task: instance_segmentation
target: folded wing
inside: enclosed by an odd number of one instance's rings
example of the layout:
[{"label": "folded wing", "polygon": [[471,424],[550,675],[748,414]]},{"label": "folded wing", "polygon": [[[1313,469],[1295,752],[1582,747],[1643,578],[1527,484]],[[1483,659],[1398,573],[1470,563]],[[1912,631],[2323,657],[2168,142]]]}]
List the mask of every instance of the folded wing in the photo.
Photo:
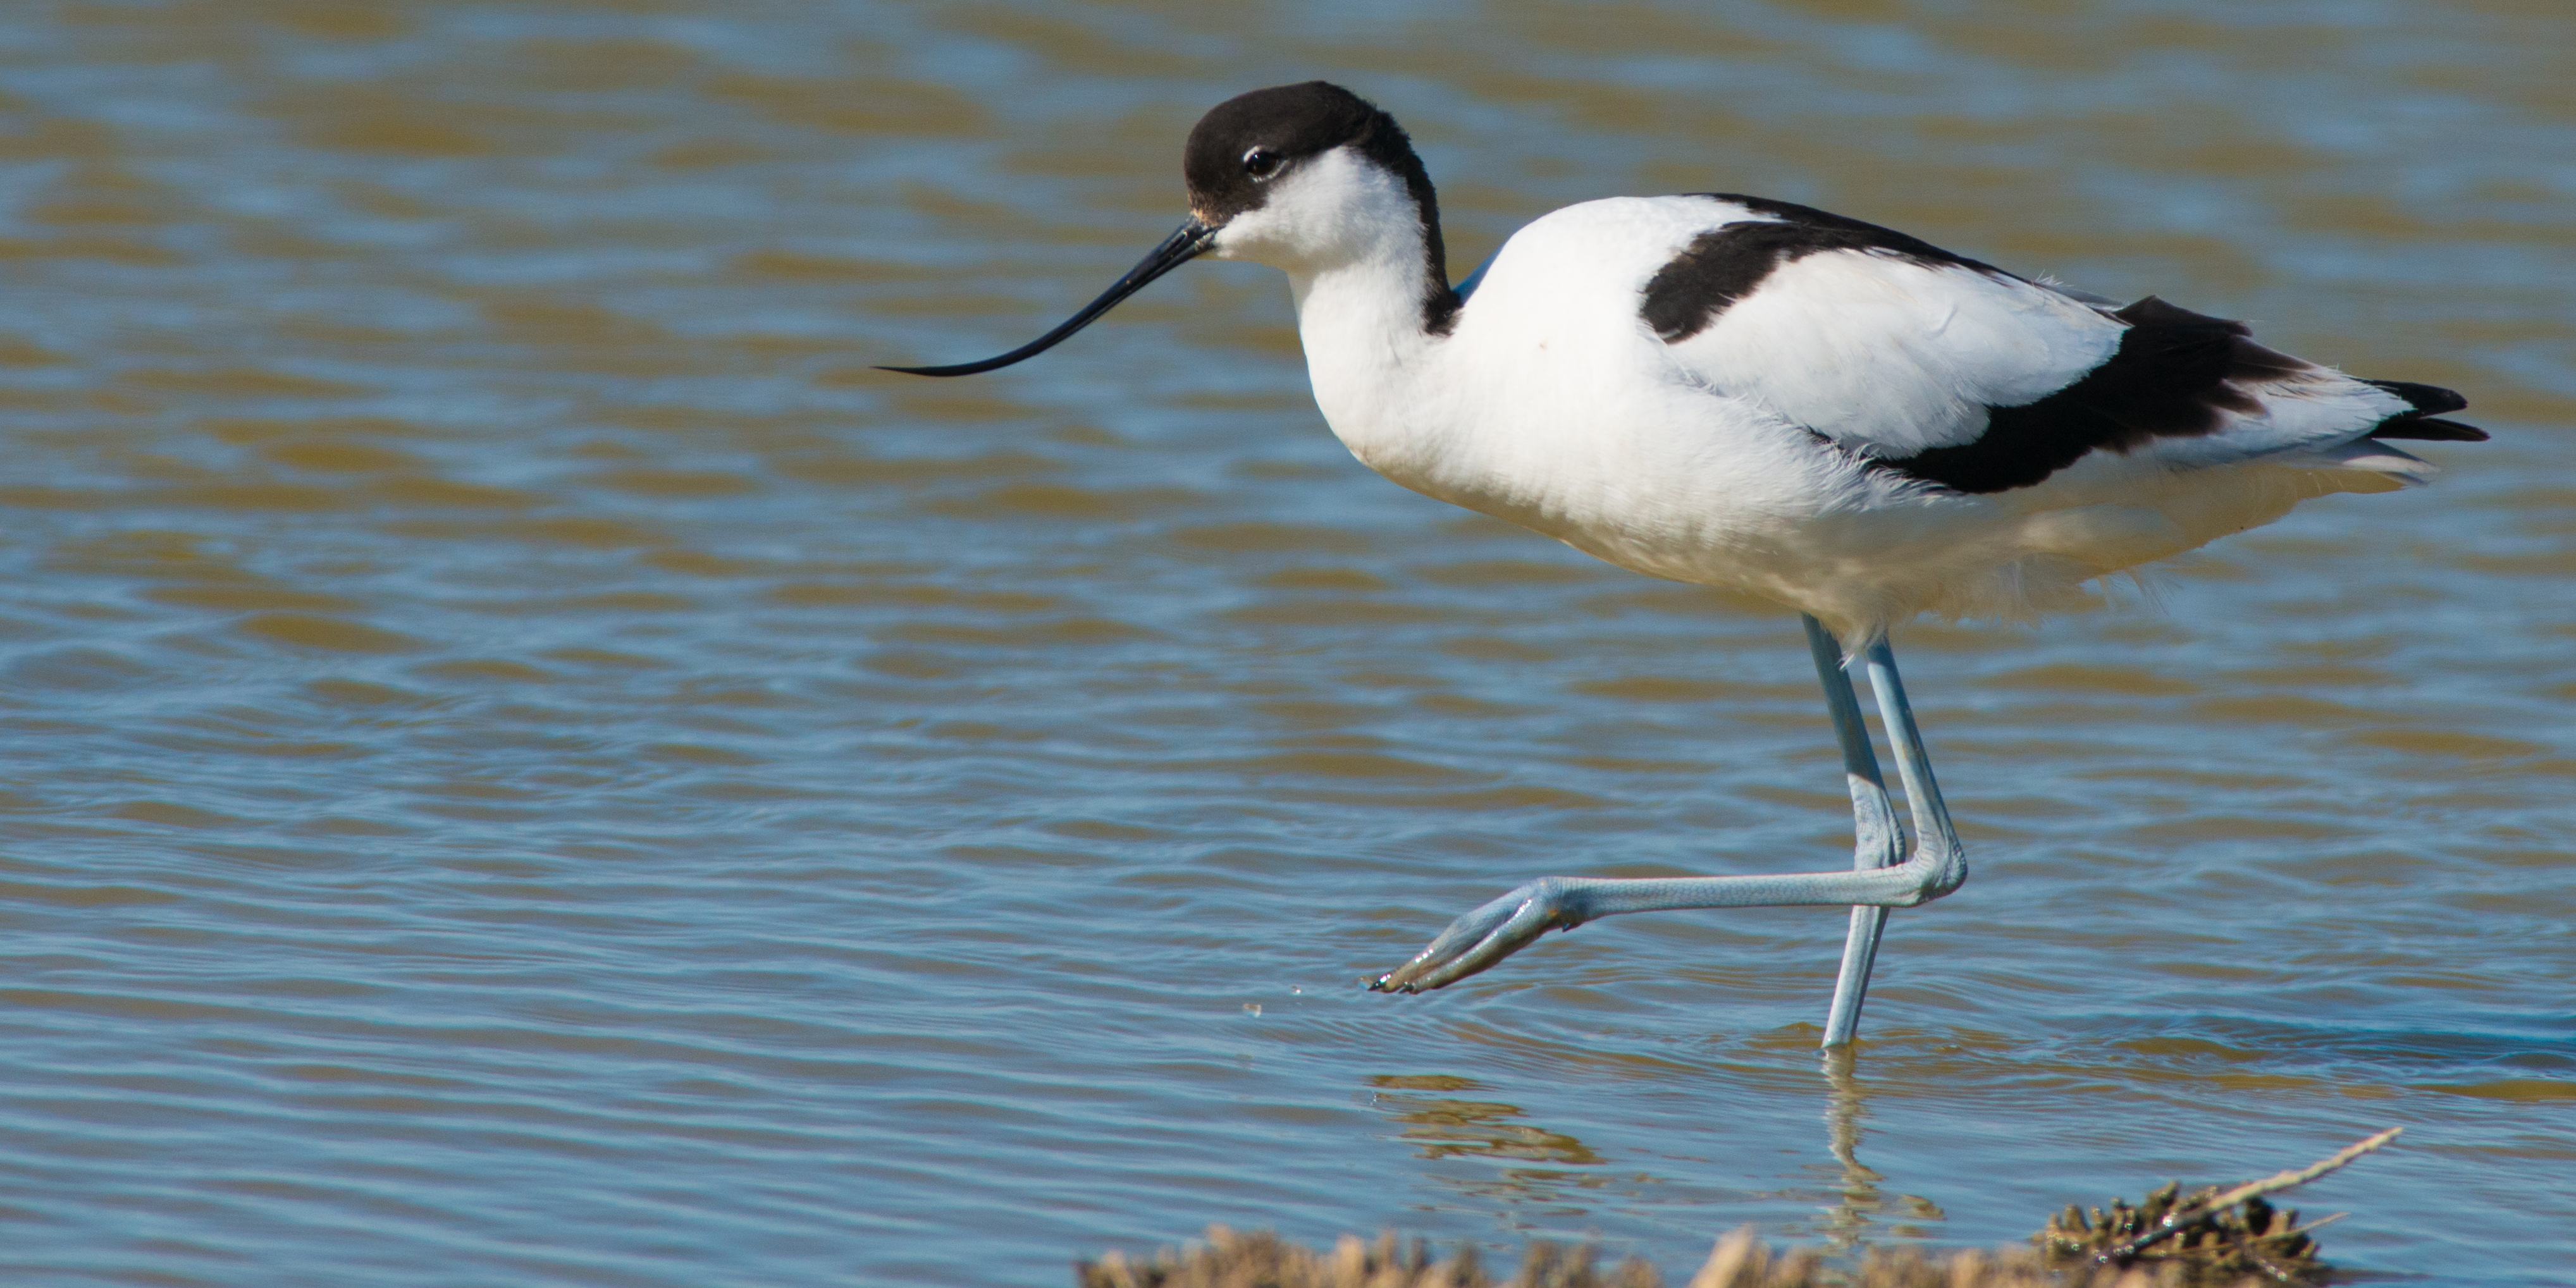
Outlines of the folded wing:
[{"label": "folded wing", "polygon": [[[1798,206],[1737,196],[1710,196],[1718,221],[1649,281],[1641,311],[1687,379],[1722,396],[1750,400],[1872,462],[1960,492],[1991,493],[2033,486],[2093,452],[2142,455],[2179,469],[2277,458],[2283,463],[2345,465],[2343,448],[2365,438],[2484,439],[2483,431],[2435,417],[2466,402],[2435,386],[2360,380],[2257,345],[2243,324],[2193,313],[2151,297],[2123,307],[2015,276],[1883,228]],[[2376,449],[2367,459],[2412,460],[2394,449]]]}]

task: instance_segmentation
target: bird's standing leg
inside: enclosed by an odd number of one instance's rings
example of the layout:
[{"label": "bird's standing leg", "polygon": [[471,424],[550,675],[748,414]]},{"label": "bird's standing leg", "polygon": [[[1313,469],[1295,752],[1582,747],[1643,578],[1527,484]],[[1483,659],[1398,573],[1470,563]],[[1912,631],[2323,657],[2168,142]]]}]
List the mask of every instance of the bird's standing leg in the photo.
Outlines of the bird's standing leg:
[{"label": "bird's standing leg", "polygon": [[[1841,749],[1854,815],[1855,837],[1854,870],[1861,871],[1896,866],[1903,860],[1905,845],[1860,710],[1839,643],[1817,618],[1807,614],[1801,619]],[[1851,910],[1849,931],[1821,1044],[1829,1049],[1848,1044],[1854,1035],[1886,915],[1884,906],[1854,905]]]},{"label": "bird's standing leg", "polygon": [[[1854,905],[1878,908],[1914,906],[1947,895],[1966,880],[1966,865],[1939,796],[1890,651],[1883,639],[1864,650],[1873,688],[1907,791],[1920,843],[1903,863],[1871,868],[1869,857],[1888,853],[1863,839],[1852,872],[1684,878],[1540,878],[1457,919],[1409,963],[1370,982],[1373,990],[1407,992],[1438,988],[1489,968],[1551,928],[1568,929],[1599,917],[1621,913],[1718,907]],[[1862,950],[1851,1000],[1855,1015],[1875,937]],[[1856,787],[1856,817],[1867,810],[1865,790]],[[1831,677],[1824,680],[1831,704],[1838,686]],[[1838,734],[1844,729],[1844,713],[1835,702]],[[1847,765],[1859,759],[1846,737]],[[1855,698],[1850,725],[1859,729]],[[1838,687],[1849,695],[1847,678]]]}]

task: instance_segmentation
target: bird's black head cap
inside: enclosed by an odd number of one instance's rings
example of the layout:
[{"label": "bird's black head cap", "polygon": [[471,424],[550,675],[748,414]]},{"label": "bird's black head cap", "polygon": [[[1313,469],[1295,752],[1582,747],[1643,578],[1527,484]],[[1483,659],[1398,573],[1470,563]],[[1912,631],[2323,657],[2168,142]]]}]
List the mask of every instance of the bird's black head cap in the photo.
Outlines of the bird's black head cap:
[{"label": "bird's black head cap", "polygon": [[1271,183],[1307,160],[1347,144],[1368,160],[1402,179],[1419,212],[1427,256],[1425,322],[1432,330],[1446,332],[1459,304],[1449,286],[1435,190],[1405,131],[1389,114],[1347,89],[1321,80],[1251,91],[1213,107],[1192,130],[1186,146],[1184,168],[1193,214],[1216,227],[1263,204]]}]

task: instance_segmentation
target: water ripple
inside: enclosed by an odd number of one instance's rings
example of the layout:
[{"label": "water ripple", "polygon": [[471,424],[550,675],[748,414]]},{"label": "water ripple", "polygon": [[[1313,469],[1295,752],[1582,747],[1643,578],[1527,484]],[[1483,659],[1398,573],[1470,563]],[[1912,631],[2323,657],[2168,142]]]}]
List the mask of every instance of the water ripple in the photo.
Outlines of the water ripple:
[{"label": "water ripple", "polygon": [[[2539,3],[2259,11],[2207,6],[1563,10],[1509,2],[1454,16],[1014,6],[70,2],[0,30],[0,258],[19,308],[0,330],[0,421],[13,448],[1,621],[0,926],[0,1203],[29,1283],[1062,1283],[1068,1258],[1180,1240],[1215,1220],[1316,1241],[1386,1225],[1511,1253],[1525,1233],[1597,1239],[1679,1270],[1735,1225],[1839,1243],[2010,1241],[2065,1202],[2271,1171],[2398,1123],[2406,1144],[2333,1181],[2334,1256],[2368,1271],[2554,1283],[2576,1132],[2565,815],[2576,794],[2568,422],[2576,419],[2565,12]],[[1373,480],[1317,424],[1276,275],[1216,264],[1172,276],[1049,362],[982,382],[899,382],[871,364],[995,351],[1078,306],[1176,217],[1176,141],[1224,93],[1323,72],[1384,98],[1421,140],[1463,265],[1541,209],[1607,192],[1732,189],[1821,203],[2079,285],[2253,318],[2292,352],[2465,389],[2498,437],[2425,492],[2322,503],[2038,631],[1922,625],[1899,639],[1977,874],[1954,900],[1895,919],[1854,1076],[1815,1063],[1841,914],[1791,909],[1609,921],[1429,998],[1359,992],[1453,914],[1529,876],[1771,871],[1844,862],[1848,815],[1795,626],[1774,607],[1640,580]]]}]

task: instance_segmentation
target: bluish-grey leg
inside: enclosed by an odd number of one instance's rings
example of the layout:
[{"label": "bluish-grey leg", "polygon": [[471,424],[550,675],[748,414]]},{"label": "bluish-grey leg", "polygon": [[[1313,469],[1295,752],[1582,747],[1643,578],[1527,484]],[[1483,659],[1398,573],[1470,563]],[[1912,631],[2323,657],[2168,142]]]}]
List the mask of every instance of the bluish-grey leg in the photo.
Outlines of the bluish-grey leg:
[{"label": "bluish-grey leg", "polygon": [[1876,701],[1895,756],[1915,826],[1917,858],[1927,853],[1937,855],[1940,865],[1957,867],[1964,876],[1962,850],[1933,774],[1929,759],[1904,691],[1889,644],[1883,636],[1869,645],[1866,651],[1867,667]]},{"label": "bluish-grey leg", "polygon": [[[1848,673],[1840,645],[1818,619],[1807,615],[1801,619],[1841,749],[1854,814],[1855,836],[1854,869],[1860,871],[1896,866],[1904,860],[1904,843]],[[1827,1049],[1843,1046],[1853,1040],[1887,913],[1884,906],[1855,905],[1851,910],[1849,930],[1821,1043]]]},{"label": "bluish-grey leg", "polygon": [[1873,685],[1908,794],[1920,842],[1901,864],[1873,868],[1856,856],[1857,871],[1716,877],[1630,879],[1547,877],[1527,884],[1458,918],[1410,962],[1369,982],[1378,991],[1412,992],[1438,988],[1489,968],[1550,929],[1570,929],[1598,917],[1631,912],[1743,906],[1831,906],[1912,907],[1948,894],[1966,880],[1966,866],[1935,787],[1888,649],[1882,640],[1865,650]]}]

